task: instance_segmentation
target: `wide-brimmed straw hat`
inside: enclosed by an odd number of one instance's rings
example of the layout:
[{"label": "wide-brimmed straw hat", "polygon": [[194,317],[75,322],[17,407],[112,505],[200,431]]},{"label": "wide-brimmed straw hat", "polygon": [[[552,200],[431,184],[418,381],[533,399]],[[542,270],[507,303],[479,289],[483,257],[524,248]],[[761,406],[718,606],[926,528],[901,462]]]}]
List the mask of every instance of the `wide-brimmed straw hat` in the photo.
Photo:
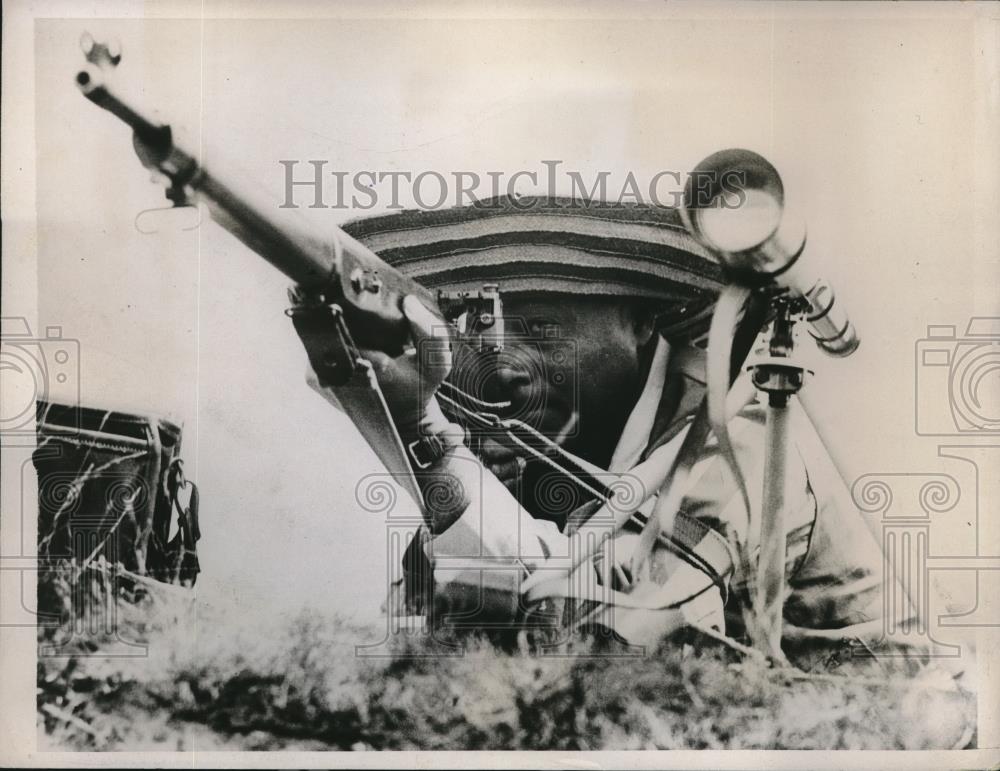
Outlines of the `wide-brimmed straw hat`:
[{"label": "wide-brimmed straw hat", "polygon": [[347,222],[344,229],[394,267],[429,288],[450,291],[475,291],[487,284],[498,284],[501,292],[537,292],[641,298],[662,301],[670,325],[707,327],[707,312],[722,286],[721,266],[685,231],[678,209],[639,203],[608,203],[567,198],[502,197],[480,201],[468,206],[429,211],[407,210]]}]

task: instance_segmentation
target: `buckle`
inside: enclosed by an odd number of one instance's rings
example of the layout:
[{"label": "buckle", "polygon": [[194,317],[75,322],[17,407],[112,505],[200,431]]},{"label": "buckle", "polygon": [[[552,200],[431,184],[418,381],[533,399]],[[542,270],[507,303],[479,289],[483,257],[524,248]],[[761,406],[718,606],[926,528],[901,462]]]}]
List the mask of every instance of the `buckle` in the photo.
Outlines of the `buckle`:
[{"label": "buckle", "polygon": [[444,446],[439,437],[433,436],[427,436],[413,441],[406,446],[411,459],[418,470],[425,470],[431,466],[444,455]]}]

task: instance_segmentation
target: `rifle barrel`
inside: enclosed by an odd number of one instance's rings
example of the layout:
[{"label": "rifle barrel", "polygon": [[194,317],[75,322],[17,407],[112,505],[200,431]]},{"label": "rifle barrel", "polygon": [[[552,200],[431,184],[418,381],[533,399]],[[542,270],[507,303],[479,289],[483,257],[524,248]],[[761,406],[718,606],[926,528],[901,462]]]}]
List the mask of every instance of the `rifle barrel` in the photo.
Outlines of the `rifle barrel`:
[{"label": "rifle barrel", "polygon": [[76,76],[76,81],[82,93],[95,104],[107,110],[127,124],[141,137],[153,137],[163,130],[163,126],[149,119],[116,95],[105,79],[104,75],[99,67],[88,65],[81,69]]},{"label": "rifle barrel", "polygon": [[169,177],[174,193],[169,195],[176,201],[189,194],[206,204],[213,219],[302,288],[324,294],[328,301],[341,304],[347,319],[360,346],[377,347],[390,353],[401,350],[409,334],[401,307],[405,295],[416,294],[426,306],[440,317],[435,294],[382,261],[376,254],[336,226],[318,228],[297,211],[279,206],[274,198],[250,185],[236,183],[246,177],[242,173],[213,174],[174,141],[170,126],[154,120],[114,90],[100,67],[89,65],[78,71],[75,83],[91,102],[110,112],[133,129],[135,149],[143,165]]}]

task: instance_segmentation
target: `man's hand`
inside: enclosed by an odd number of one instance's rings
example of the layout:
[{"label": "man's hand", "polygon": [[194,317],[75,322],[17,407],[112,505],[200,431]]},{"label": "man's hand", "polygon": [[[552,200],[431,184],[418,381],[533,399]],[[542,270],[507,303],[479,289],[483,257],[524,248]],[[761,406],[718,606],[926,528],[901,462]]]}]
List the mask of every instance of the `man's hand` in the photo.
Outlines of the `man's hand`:
[{"label": "man's hand", "polygon": [[477,454],[486,468],[513,493],[517,491],[520,480],[526,466],[526,461],[524,457],[519,455],[511,448],[501,444],[494,439],[487,437],[482,443]]},{"label": "man's hand", "polygon": [[392,357],[379,350],[360,350],[361,355],[370,362],[401,437],[406,441],[416,438],[422,433],[436,433],[435,428],[448,424],[435,398],[438,389],[451,371],[452,357],[449,331],[445,322],[435,316],[413,295],[405,297],[402,309],[409,323],[412,343],[400,356]]},{"label": "man's hand", "polygon": [[[445,322],[438,318],[414,296],[407,296],[403,302],[402,309],[409,326],[411,343],[399,356],[391,356],[380,350],[359,349],[359,355],[370,362],[400,437],[408,442],[418,438],[421,433],[434,433],[448,425],[434,397],[438,389],[451,370],[452,360],[449,331]],[[293,313],[297,330],[312,364],[306,380],[327,392],[333,392],[317,373],[325,358],[324,346],[329,344],[329,336],[335,333],[332,326],[328,335],[322,326],[319,335],[315,331],[316,326],[310,322],[310,314],[316,314],[321,324],[328,315],[330,309],[294,288],[291,293],[295,305]]]}]

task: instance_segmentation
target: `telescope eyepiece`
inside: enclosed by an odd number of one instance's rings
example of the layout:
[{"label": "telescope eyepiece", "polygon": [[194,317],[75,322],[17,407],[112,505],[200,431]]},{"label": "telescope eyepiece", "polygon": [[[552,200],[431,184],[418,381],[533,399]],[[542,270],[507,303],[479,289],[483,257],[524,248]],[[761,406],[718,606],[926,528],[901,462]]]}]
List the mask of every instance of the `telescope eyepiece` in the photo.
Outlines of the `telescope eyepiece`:
[{"label": "telescope eyepiece", "polygon": [[688,231],[704,247],[717,256],[735,281],[751,285],[766,283],[791,266],[802,250],[805,240],[805,225],[786,212],[784,188],[780,176],[774,166],[759,154],[743,149],[728,149],[713,154],[700,163],[687,178],[681,215]]},{"label": "telescope eyepiece", "polygon": [[689,233],[707,250],[718,258],[731,282],[754,288],[774,284],[788,289],[805,300],[810,331],[820,348],[831,356],[847,356],[857,349],[859,342],[857,334],[829,283],[810,272],[814,268],[799,260],[805,248],[806,232],[804,220],[787,210],[783,183],[775,167],[759,154],[743,149],[728,149],[710,155],[691,172],[685,186],[681,217]]}]

